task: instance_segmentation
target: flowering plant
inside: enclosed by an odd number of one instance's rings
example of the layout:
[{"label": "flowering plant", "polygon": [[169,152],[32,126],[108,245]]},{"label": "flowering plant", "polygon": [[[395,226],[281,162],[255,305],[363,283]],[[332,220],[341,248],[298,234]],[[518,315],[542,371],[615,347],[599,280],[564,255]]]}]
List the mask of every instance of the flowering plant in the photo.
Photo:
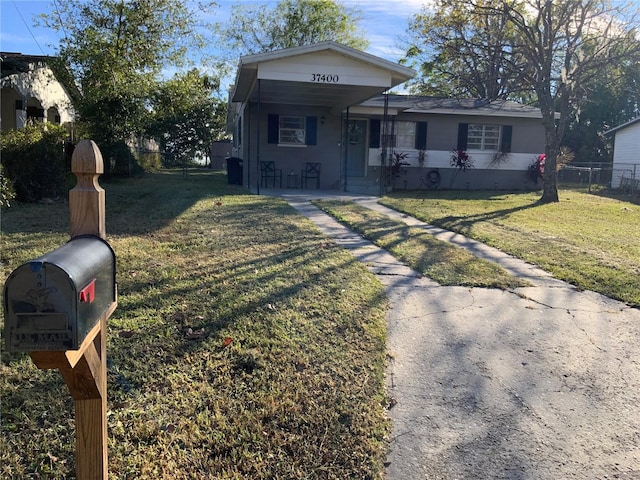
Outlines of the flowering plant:
[{"label": "flowering plant", "polygon": [[405,152],[393,152],[392,157],[391,170],[393,175],[399,174],[402,166],[407,166],[411,164],[405,161],[409,154]]},{"label": "flowering plant", "polygon": [[528,178],[537,185],[539,179],[544,179],[544,169],[546,156],[544,153],[540,155],[528,166],[527,173]]},{"label": "flowering plant", "polygon": [[451,151],[450,165],[458,170],[465,172],[469,169],[474,167],[473,159],[471,157],[466,151],[462,150],[455,149]]}]

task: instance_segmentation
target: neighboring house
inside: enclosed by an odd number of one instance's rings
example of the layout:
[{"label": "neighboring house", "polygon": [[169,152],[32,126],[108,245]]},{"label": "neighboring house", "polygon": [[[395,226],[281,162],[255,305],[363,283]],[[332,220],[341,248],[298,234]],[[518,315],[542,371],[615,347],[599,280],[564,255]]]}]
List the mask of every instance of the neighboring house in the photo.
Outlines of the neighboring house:
[{"label": "neighboring house", "polygon": [[614,134],[614,147],[611,186],[613,188],[626,188],[634,190],[640,190],[640,117],[637,118],[608,131],[604,134]]},{"label": "neighboring house", "polygon": [[1,105],[0,128],[6,130],[22,128],[29,121],[58,123],[63,125],[74,123],[75,114],[70,93],[56,77],[49,65],[51,61],[51,57],[2,52],[0,56],[1,64],[1,76],[0,80],[1,92]]},{"label": "neighboring house", "polygon": [[[525,189],[527,168],[544,149],[545,138],[539,109],[504,101],[457,100],[384,94],[416,75],[411,69],[333,42],[324,43],[247,56],[240,59],[235,85],[231,89],[228,121],[233,133],[233,154],[243,160],[243,185],[260,192],[260,188],[276,186],[291,187],[307,186],[381,195],[390,188],[431,188],[435,187]],[[475,168],[456,175],[450,164],[451,150],[463,150],[471,157]],[[320,164],[320,178],[304,180],[308,162]],[[262,162],[274,162],[277,173],[261,171]],[[402,164],[389,169],[395,158],[401,158]]]}]

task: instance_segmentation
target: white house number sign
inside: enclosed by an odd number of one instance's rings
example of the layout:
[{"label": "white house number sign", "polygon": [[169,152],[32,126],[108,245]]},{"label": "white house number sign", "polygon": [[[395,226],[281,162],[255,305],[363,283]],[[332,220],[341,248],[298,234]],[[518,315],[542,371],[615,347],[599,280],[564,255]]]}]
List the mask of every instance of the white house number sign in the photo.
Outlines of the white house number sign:
[{"label": "white house number sign", "polygon": [[311,76],[311,82],[318,83],[338,83],[339,81],[339,76],[336,74],[328,74],[312,73]]}]

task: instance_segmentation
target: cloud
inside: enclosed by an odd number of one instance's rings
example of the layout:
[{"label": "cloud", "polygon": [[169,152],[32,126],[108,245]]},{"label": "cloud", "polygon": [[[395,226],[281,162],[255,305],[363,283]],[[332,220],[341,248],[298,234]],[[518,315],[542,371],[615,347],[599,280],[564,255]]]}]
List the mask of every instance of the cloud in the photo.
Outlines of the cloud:
[{"label": "cloud", "polygon": [[423,6],[430,2],[426,0],[405,0],[401,2],[385,0],[343,0],[342,3],[349,7],[357,8],[362,15],[360,26],[365,33],[370,43],[367,52],[395,62],[399,61],[405,54],[406,48],[402,47],[402,38],[406,36],[409,18],[421,11]]},{"label": "cloud", "polygon": [[366,16],[372,15],[378,17],[382,16],[407,17],[421,11],[424,6],[432,4],[434,1],[426,0],[404,0],[400,1],[378,0],[342,0],[341,3],[350,7],[356,7]]}]

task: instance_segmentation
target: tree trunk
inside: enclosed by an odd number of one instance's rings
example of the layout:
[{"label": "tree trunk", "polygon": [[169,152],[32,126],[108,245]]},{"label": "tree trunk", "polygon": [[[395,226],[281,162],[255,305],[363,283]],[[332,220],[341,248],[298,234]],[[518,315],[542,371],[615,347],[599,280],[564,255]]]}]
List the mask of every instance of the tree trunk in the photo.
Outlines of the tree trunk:
[{"label": "tree trunk", "polygon": [[559,198],[557,188],[557,159],[560,141],[557,137],[554,123],[553,110],[551,109],[551,115],[544,116],[543,122],[545,127],[546,144],[545,147],[545,161],[543,179],[543,190],[542,195],[538,202],[542,204],[559,202]]},{"label": "tree trunk", "polygon": [[553,173],[549,175],[554,177],[552,181],[547,174],[546,163],[545,165],[545,175],[543,181],[543,190],[542,195],[538,202],[542,204],[551,203],[555,203],[559,202],[559,198],[557,188],[557,173],[554,166]]}]

